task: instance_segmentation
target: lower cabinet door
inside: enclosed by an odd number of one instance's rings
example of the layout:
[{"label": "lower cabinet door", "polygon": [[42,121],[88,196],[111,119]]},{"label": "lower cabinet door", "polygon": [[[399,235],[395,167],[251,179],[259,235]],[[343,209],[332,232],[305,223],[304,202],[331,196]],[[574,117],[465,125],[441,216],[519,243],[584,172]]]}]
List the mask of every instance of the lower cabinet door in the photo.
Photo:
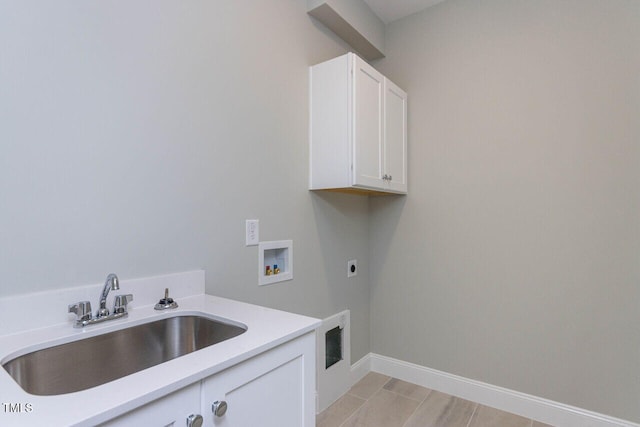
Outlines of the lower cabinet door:
[{"label": "lower cabinet door", "polygon": [[202,394],[202,410],[206,426],[229,427],[247,427],[251,426],[270,427],[313,427],[315,423],[315,344],[313,332],[298,339],[291,341],[219,373],[203,381]]},{"label": "lower cabinet door", "polygon": [[101,425],[101,426],[118,427],[144,426],[147,427],[182,427],[187,425],[187,421],[190,415],[196,416],[200,414],[200,383],[196,383],[150,403],[124,414]]}]

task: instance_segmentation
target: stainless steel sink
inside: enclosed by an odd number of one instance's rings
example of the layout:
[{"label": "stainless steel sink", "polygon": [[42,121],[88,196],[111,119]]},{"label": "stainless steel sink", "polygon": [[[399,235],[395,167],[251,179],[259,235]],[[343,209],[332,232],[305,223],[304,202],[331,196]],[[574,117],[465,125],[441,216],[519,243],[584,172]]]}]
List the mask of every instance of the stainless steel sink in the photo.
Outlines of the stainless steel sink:
[{"label": "stainless steel sink", "polygon": [[245,332],[246,328],[241,327],[199,316],[190,315],[171,317],[36,351],[20,356],[3,364],[4,368],[26,392],[36,395],[56,395],[85,390],[117,379],[240,335]]}]

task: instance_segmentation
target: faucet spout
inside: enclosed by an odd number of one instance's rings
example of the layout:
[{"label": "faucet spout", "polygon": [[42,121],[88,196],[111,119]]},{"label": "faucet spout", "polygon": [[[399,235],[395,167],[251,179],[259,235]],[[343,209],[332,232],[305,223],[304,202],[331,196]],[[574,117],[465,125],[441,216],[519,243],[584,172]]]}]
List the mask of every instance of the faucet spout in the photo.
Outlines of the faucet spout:
[{"label": "faucet spout", "polygon": [[116,274],[111,273],[107,277],[103,288],[101,294],[100,299],[100,303],[98,311],[96,317],[101,317],[109,315],[109,311],[106,307],[106,302],[108,294],[110,290],[119,290],[119,282],[118,278]]}]

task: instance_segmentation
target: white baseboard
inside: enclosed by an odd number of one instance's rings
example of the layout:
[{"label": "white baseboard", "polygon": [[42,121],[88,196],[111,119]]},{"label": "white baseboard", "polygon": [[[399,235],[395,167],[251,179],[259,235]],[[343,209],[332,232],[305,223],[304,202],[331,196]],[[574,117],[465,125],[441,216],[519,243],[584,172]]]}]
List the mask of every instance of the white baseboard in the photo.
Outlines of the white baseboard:
[{"label": "white baseboard", "polygon": [[371,352],[362,358],[351,366],[350,374],[350,378],[351,386],[355,385],[359,381],[371,371]]},{"label": "white baseboard", "polygon": [[392,358],[370,353],[353,365],[351,369],[351,379],[353,385],[369,371],[373,371],[465,399],[559,427],[640,427],[640,424],[635,423],[538,397],[481,382]]}]

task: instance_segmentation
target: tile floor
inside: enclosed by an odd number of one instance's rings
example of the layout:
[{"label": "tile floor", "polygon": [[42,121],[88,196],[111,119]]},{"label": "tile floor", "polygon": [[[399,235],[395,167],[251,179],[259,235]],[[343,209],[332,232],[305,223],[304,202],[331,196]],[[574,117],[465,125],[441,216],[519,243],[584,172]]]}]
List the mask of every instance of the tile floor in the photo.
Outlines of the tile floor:
[{"label": "tile floor", "polygon": [[543,427],[548,425],[459,398],[383,375],[371,372],[328,408],[316,417],[316,427],[487,427],[491,426],[506,427]]}]

